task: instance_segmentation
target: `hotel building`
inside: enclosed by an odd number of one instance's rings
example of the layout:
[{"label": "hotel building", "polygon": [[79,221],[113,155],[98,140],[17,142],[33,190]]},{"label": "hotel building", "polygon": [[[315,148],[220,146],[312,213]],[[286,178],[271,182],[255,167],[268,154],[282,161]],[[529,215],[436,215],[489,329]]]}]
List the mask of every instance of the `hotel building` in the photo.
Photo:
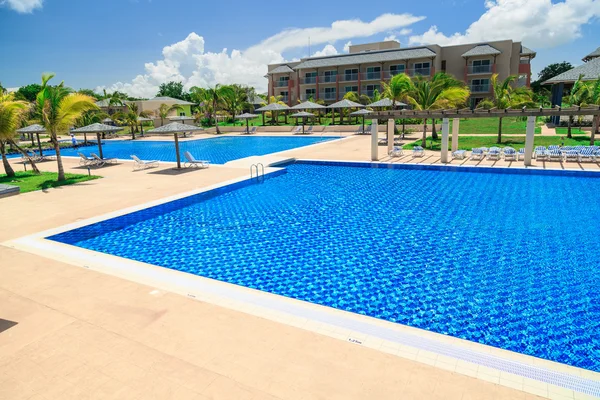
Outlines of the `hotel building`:
[{"label": "hotel building", "polygon": [[347,92],[356,92],[371,97],[376,89],[381,92],[381,81],[387,81],[396,74],[405,73],[411,76],[417,75],[430,76],[439,71],[445,72],[465,82],[471,91],[471,106],[491,95],[490,77],[497,72],[500,80],[512,75],[519,76],[517,86],[529,86],[531,81],[531,72],[530,63],[537,53],[517,42],[505,40],[491,42],[448,46],[433,45],[404,48],[396,41],[390,41],[350,46],[348,54],[320,57],[308,57],[296,62],[268,65],[268,96],[279,96],[290,106],[309,99],[317,100],[321,99],[328,103],[332,103],[342,99]]}]

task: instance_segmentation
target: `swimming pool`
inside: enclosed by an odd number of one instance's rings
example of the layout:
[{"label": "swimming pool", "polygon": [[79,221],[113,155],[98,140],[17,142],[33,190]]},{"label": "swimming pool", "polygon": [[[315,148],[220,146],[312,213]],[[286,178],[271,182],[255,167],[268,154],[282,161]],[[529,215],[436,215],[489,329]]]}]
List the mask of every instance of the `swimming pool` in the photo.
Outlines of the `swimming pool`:
[{"label": "swimming pool", "polygon": [[[225,136],[220,137],[179,142],[181,154],[186,151],[190,151],[197,159],[208,160],[219,165],[233,160],[251,156],[263,155],[292,149],[339,138],[335,137],[326,137],[312,136],[308,137],[286,136]],[[131,159],[130,155],[134,154],[145,160],[176,161],[175,146],[173,142],[157,141],[141,141],[105,141],[103,145],[103,157],[108,158]],[[96,146],[87,146],[77,149],[61,149],[61,155],[78,157],[78,151],[87,155],[91,152],[99,153]],[[44,155],[53,155],[55,151],[44,151]]]},{"label": "swimming pool", "polygon": [[597,248],[600,226],[595,220],[600,211],[600,179],[587,175],[571,176],[482,172],[446,172],[430,168],[400,166],[396,169],[298,163],[287,166],[287,172],[265,180],[264,184],[243,184],[182,199],[49,237],[56,241],[335,308],[357,313],[600,372],[600,253]]}]

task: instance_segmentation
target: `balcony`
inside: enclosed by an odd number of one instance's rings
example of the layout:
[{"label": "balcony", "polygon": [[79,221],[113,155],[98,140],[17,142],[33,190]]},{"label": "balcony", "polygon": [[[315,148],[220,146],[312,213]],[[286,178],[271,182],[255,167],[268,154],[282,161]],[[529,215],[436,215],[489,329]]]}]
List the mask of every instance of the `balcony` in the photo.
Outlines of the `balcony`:
[{"label": "balcony", "polygon": [[300,84],[315,84],[317,80],[316,76],[312,76],[314,77],[308,77],[300,78]]},{"label": "balcony", "polygon": [[468,65],[467,68],[467,73],[470,74],[489,74],[493,72],[493,66],[491,65]]},{"label": "balcony", "polygon": [[470,85],[469,88],[471,93],[489,93],[490,91],[490,85],[488,84],[482,84],[478,85]]},{"label": "balcony", "polygon": [[337,96],[336,92],[320,92],[318,98],[324,100],[337,100]]},{"label": "balcony", "polygon": [[364,80],[381,80],[382,76],[382,73],[378,71],[379,72],[366,72],[361,74],[361,79]]},{"label": "balcony", "polygon": [[286,80],[282,81],[275,81],[274,84],[275,87],[288,87],[288,81]]},{"label": "balcony", "polygon": [[337,80],[337,75],[319,75],[319,83],[335,83]]},{"label": "balcony", "polygon": [[300,100],[303,101],[307,101],[311,99],[314,101],[317,98],[316,93],[308,94],[305,93],[300,95]]},{"label": "balcony", "polygon": [[289,99],[289,95],[287,96],[281,96],[281,101],[287,103],[288,103]]},{"label": "balcony", "polygon": [[531,72],[531,65],[528,63],[520,63],[519,66],[518,70],[519,74],[530,74]]},{"label": "balcony", "polygon": [[340,74],[340,82],[345,82],[358,81],[359,74],[357,73],[353,73],[351,74]]},{"label": "balcony", "polygon": [[406,73],[410,76],[415,76],[419,75],[424,76],[430,76],[431,74],[431,68],[411,68],[406,71]]}]

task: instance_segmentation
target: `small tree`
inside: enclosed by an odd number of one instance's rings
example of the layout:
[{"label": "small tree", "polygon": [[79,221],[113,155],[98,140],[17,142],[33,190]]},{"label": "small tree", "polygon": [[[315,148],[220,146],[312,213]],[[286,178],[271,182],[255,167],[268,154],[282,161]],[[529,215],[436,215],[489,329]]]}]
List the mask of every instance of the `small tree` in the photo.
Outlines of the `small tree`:
[{"label": "small tree", "polygon": [[168,105],[164,103],[160,105],[158,111],[157,109],[157,114],[161,120],[161,125],[164,125],[164,121],[168,118],[170,112],[176,110],[174,111],[179,111],[183,109],[182,107],[176,104],[171,106]]},{"label": "small tree", "polygon": [[16,101],[13,94],[9,94],[7,95],[0,93],[0,151],[5,172],[7,176],[14,177],[15,173],[7,159],[6,154],[6,144],[9,143],[14,144],[14,132],[20,125],[28,105],[26,101]]},{"label": "small tree", "polygon": [[41,125],[45,127],[50,134],[51,141],[54,147],[55,151],[58,169],[58,181],[65,181],[65,176],[64,169],[60,152],[60,145],[58,141],[58,134],[64,133],[68,132],[69,128],[88,110],[97,109],[93,98],[85,95],[75,93],[71,93],[70,89],[65,87],[63,82],[56,86],[49,86],[48,83],[55,75],[51,73],[44,73],[42,76],[42,82],[41,89],[36,97],[36,101],[34,107],[34,115]]}]

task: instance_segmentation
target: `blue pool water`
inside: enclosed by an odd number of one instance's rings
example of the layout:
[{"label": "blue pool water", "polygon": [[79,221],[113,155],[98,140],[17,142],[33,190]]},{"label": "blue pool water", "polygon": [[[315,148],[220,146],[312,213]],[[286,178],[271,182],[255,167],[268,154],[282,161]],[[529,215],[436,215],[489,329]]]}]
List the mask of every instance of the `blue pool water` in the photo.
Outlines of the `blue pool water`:
[{"label": "blue pool water", "polygon": [[[334,137],[327,137],[311,136],[307,137],[247,136],[227,136],[213,138],[179,142],[182,159],[184,151],[190,151],[195,158],[203,160],[208,160],[219,165],[233,160],[251,156],[263,155],[292,149],[334,139]],[[103,157],[108,158],[130,159],[133,154],[144,160],[177,161],[174,142],[154,141],[105,141],[103,145]],[[88,155],[92,152],[98,154],[98,146],[86,146],[78,149],[61,149],[61,155],[78,157],[78,151]],[[53,155],[55,151],[44,151],[44,155]]]},{"label": "blue pool water", "polygon": [[245,184],[183,199],[54,236],[52,240],[357,313],[358,313],[600,372],[600,254],[598,250],[600,203],[600,178],[470,172],[446,172],[435,170],[363,168],[299,163],[287,166],[287,173],[265,180],[264,184]]}]

